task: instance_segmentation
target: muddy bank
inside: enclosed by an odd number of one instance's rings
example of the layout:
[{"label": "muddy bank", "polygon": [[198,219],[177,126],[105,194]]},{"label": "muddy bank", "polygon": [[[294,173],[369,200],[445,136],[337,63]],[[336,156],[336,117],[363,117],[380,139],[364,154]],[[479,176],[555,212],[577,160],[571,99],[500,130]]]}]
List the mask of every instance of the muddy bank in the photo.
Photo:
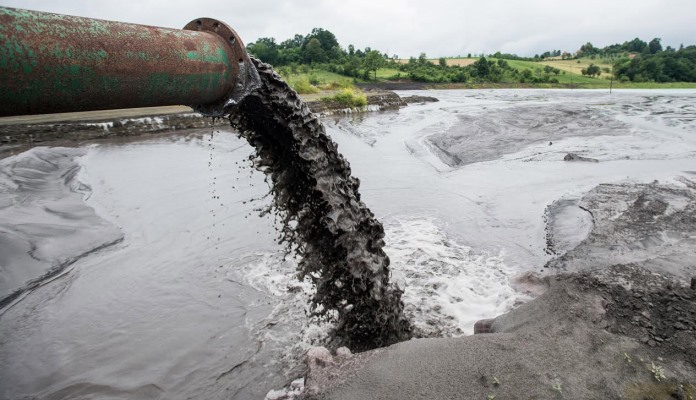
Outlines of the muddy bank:
[{"label": "muddy bank", "polygon": [[[657,273],[671,275],[686,281],[696,276],[696,195],[696,185],[693,174],[678,178],[682,185],[653,183],[645,184],[601,184],[582,197],[577,207],[592,215],[593,227],[588,237],[577,246],[547,263],[546,267],[567,271],[577,271],[601,269],[617,263],[631,263]],[[555,238],[552,234],[549,245],[554,246]],[[555,224],[555,218],[550,225]]]},{"label": "muddy bank", "polygon": [[[436,83],[419,82],[407,80],[397,81],[371,82],[356,84],[362,89],[400,90],[416,90],[439,89],[515,89],[541,89],[558,88],[569,89],[585,87],[585,85],[579,84],[570,85],[558,83],[554,84],[550,83],[544,84],[518,83]],[[606,88],[610,87],[607,82]]]},{"label": "muddy bank", "polygon": [[405,81],[395,81],[391,82],[381,82],[359,83],[355,85],[359,87],[364,90],[376,90],[374,89],[383,90],[423,90],[428,89],[433,87],[433,84],[423,83],[425,82]]},{"label": "muddy bank", "polygon": [[394,92],[386,90],[365,90],[365,94],[367,98],[367,106],[348,108],[335,101],[327,101],[317,100],[306,103],[312,112],[319,114],[321,116],[325,116],[343,114],[351,114],[355,113],[398,109],[407,105],[405,101]]},{"label": "muddy bank", "polygon": [[[492,332],[461,338],[413,340],[349,358],[336,357],[310,373],[306,381],[306,391],[309,399],[400,399],[505,398],[528,399],[551,398],[594,399],[606,398],[645,399],[694,398],[696,390],[696,291],[665,277],[657,277],[643,268],[627,265],[615,265],[600,272],[558,275],[544,279],[548,289],[542,296],[493,320]],[[657,332],[648,339],[641,339],[643,331]]]},{"label": "muddy bank", "polygon": [[43,148],[39,147],[19,155],[0,160],[0,272],[0,309],[25,292],[38,286],[58,275],[78,260],[94,252],[118,243],[123,239],[123,235],[117,227],[102,218],[82,200],[91,195],[91,187],[80,182],[77,176],[80,170],[77,159],[86,154],[86,150],[77,148]]},{"label": "muddy bank", "polygon": [[548,144],[550,150],[554,150],[552,143],[571,137],[617,136],[630,134],[628,126],[615,118],[604,110],[598,110],[584,104],[563,104],[556,108],[550,108],[544,105],[524,105],[502,109],[484,110],[480,115],[461,115],[458,122],[447,130],[429,136],[427,140],[433,151],[447,164],[453,167],[458,167],[479,162],[494,160],[504,155],[534,144]]},{"label": "muddy bank", "polygon": [[[162,113],[163,110],[153,109],[161,112],[145,116],[129,117],[133,110],[115,110],[108,115],[104,113],[92,117],[87,113],[83,115],[58,115],[54,120],[47,116],[43,118],[33,118],[29,117],[20,119],[15,117],[0,119],[0,152],[14,146],[30,144],[34,145],[56,140],[79,141],[109,138],[148,135],[191,129],[207,128],[214,126],[214,121],[210,118],[194,112]],[[365,107],[355,108],[347,108],[336,102],[316,100],[306,103],[311,111],[322,116],[398,109],[407,105],[395,92],[381,90],[366,91],[368,103]]]},{"label": "muddy bank", "polygon": [[46,142],[60,140],[79,141],[128,136],[136,136],[188,129],[203,128],[212,126],[213,122],[211,118],[204,117],[200,114],[191,112],[186,113],[167,115],[155,115],[138,118],[123,118],[113,117],[105,119],[100,119],[81,121],[61,121],[41,123],[17,124],[0,125],[0,144],[4,146],[27,144],[39,144]]}]

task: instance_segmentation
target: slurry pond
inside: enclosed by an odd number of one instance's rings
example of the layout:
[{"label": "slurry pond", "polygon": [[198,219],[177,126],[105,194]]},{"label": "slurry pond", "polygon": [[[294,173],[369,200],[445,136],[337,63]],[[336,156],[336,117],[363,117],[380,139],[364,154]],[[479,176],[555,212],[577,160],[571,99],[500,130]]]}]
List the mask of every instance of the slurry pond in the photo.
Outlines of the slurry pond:
[{"label": "slurry pond", "polygon": [[[306,320],[307,301],[313,288],[295,277],[296,262],[276,243],[278,223],[271,214],[258,216],[270,202],[263,174],[253,169],[248,158],[253,150],[222,122],[214,129],[137,140],[93,143],[74,148],[40,147],[0,160],[0,297],[6,299],[0,314],[0,398],[259,398],[294,378],[304,350],[325,338],[327,326]],[[637,184],[654,182],[682,185],[681,177],[696,178],[696,90],[644,91],[488,90],[401,92],[403,96],[420,94],[437,97],[440,102],[411,105],[398,111],[324,118],[323,123],[361,183],[362,199],[384,225],[394,281],[404,288],[405,309],[421,336],[452,336],[472,334],[474,321],[499,315],[532,297],[521,277],[530,272],[555,273],[543,265],[580,244],[593,228],[592,216],[578,206],[581,197],[600,183]],[[598,162],[563,161],[569,152]]]}]

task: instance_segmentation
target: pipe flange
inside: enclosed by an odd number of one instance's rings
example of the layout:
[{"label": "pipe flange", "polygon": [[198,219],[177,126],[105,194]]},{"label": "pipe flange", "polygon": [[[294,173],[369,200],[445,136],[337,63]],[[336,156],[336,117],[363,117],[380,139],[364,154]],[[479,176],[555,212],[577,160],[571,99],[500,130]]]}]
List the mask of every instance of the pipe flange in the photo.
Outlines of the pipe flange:
[{"label": "pipe flange", "polygon": [[229,108],[232,107],[260,84],[260,78],[247,53],[241,39],[237,33],[225,23],[212,18],[198,18],[185,25],[183,29],[187,30],[207,32],[214,34],[222,38],[230,49],[228,56],[229,62],[232,67],[232,75],[236,77],[226,97],[214,103],[189,105],[196,111],[208,116],[217,117],[221,117],[229,113]]}]

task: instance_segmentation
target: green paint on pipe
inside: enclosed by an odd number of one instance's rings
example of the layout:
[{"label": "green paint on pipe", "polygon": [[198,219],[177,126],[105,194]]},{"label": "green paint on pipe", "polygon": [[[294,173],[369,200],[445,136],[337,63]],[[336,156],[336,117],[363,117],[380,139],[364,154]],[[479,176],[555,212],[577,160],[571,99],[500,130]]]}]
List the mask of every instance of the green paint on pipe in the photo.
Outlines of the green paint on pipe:
[{"label": "green paint on pipe", "polygon": [[189,61],[200,61],[210,63],[223,63],[229,65],[226,54],[223,49],[218,49],[217,53],[201,52],[191,51],[187,52],[186,57]]},{"label": "green paint on pipe", "polygon": [[151,54],[144,52],[138,52],[128,51],[125,53],[128,58],[136,60],[147,61],[151,59],[157,60],[159,57],[158,55],[155,55],[153,58]]},{"label": "green paint on pipe", "polygon": [[[21,113],[52,112],[62,107],[71,110],[87,110],[95,104],[100,109],[109,108],[109,104],[116,104],[120,107],[174,104],[202,104],[222,100],[235,81],[236,64],[230,58],[225,42],[214,36],[193,31],[181,31],[59,15],[0,7],[0,16],[12,16],[11,21],[0,27],[0,114],[5,115],[18,109]],[[127,41],[128,47],[121,45]]]}]

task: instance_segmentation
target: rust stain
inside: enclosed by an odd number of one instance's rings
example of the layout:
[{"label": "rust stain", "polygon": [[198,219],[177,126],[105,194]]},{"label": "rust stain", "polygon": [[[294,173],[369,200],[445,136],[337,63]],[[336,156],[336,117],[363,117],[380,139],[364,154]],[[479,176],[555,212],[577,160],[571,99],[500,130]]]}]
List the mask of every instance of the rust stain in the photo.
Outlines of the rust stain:
[{"label": "rust stain", "polygon": [[0,7],[0,112],[1,116],[150,106],[206,104],[223,100],[235,85],[239,67],[234,60],[246,57],[243,47],[233,47],[221,36],[198,30],[177,30]]}]

